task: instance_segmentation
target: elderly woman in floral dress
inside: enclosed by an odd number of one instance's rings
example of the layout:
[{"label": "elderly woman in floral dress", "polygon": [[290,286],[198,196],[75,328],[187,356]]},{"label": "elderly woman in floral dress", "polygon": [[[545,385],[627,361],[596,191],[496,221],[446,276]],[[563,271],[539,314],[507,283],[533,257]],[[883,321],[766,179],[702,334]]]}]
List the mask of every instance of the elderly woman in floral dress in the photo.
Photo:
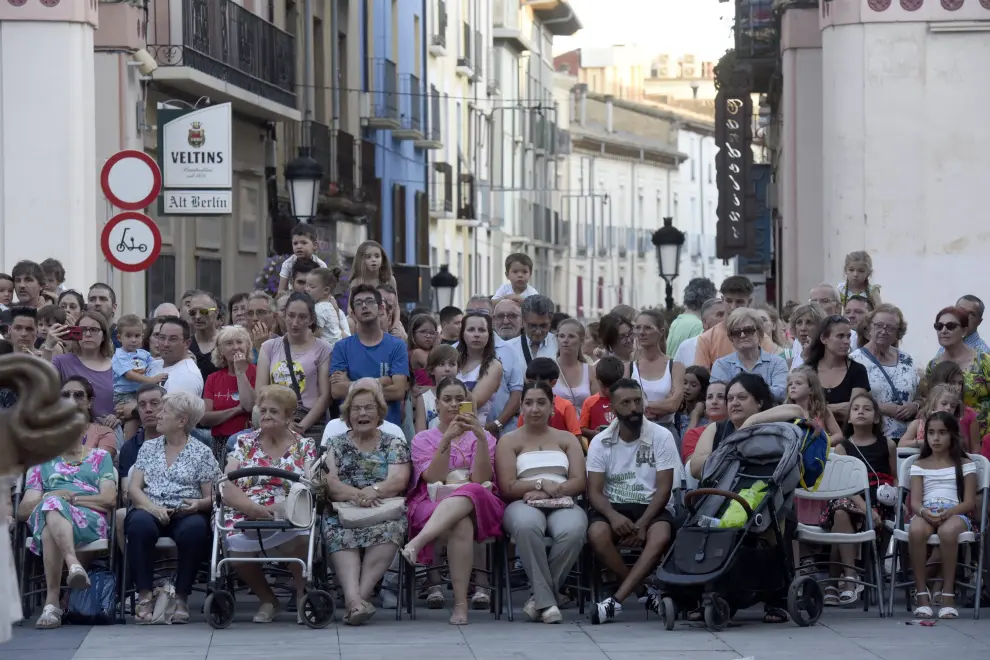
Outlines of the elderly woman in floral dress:
[{"label": "elderly woman in floral dress", "polygon": [[26,489],[18,511],[21,518],[26,520],[33,534],[28,543],[30,551],[43,556],[46,581],[46,603],[36,623],[36,628],[51,629],[61,626],[60,589],[63,563],[68,570],[67,583],[71,589],[86,589],[91,582],[76,553],[77,548],[108,537],[107,513],[116,503],[117,482],[111,455],[105,450],[85,445],[85,431],[76,446],[44,464],[32,468],[27,474]]}]

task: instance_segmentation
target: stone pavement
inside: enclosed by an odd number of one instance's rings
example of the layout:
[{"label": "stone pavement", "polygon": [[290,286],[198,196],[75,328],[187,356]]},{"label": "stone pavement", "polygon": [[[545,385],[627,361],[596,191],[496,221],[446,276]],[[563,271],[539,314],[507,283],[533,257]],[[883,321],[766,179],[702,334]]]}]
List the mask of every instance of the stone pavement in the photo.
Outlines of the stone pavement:
[{"label": "stone pavement", "polygon": [[902,608],[891,620],[857,610],[828,609],[818,625],[804,630],[792,624],[768,625],[761,623],[762,610],[755,609],[739,613],[734,626],[718,634],[708,633],[701,624],[679,623],[675,631],[665,632],[656,617],[648,619],[632,600],[615,623],[594,627],[574,609],[565,611],[565,621],[558,626],[526,622],[518,609],[516,622],[496,621],[486,612],[471,612],[471,625],[458,628],[446,624],[448,612],[417,609],[417,620],[394,621],[394,611],[381,611],[364,627],[354,628],[335,623],[320,631],[294,625],[295,614],[282,614],[278,622],[267,625],[251,624],[251,608],[239,608],[238,619],[226,630],[213,631],[204,622],[172,627],[145,627],[132,624],[92,628],[67,626],[55,631],[35,631],[29,624],[15,631],[13,642],[0,647],[0,660],[74,660],[119,658],[123,660],[246,660],[275,656],[287,660],[549,660],[730,660],[751,657],[757,660],[831,660],[838,657],[854,660],[928,660],[953,656],[965,660],[990,657],[990,612],[975,622],[971,610],[962,610],[962,618],[930,627],[904,624],[911,619]]}]

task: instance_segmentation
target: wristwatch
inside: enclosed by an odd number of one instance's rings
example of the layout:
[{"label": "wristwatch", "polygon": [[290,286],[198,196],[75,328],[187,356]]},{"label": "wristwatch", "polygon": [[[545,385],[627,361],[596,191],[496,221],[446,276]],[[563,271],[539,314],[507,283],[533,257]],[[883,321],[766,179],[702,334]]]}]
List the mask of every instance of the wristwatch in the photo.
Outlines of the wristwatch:
[{"label": "wristwatch", "polygon": [[504,428],[504,426],[499,419],[495,419],[493,422],[496,428],[499,435],[500,435]]},{"label": "wristwatch", "polygon": [[535,487],[537,491],[543,491],[543,479],[537,479]]}]

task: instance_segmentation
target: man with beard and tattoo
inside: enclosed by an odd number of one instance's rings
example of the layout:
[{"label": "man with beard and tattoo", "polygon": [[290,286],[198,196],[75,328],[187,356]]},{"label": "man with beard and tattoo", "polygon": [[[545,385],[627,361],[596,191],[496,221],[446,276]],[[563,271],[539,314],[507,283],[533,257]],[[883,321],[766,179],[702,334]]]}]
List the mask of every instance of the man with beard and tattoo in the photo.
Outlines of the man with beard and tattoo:
[{"label": "man with beard and tattoo", "polygon": [[[675,531],[674,504],[670,497],[675,476],[681,466],[674,438],[668,430],[644,418],[645,397],[638,381],[623,377],[611,386],[609,396],[616,419],[592,440],[587,454],[588,492],[590,503],[588,535],[590,545],[603,565],[614,574],[621,583],[612,595],[593,606],[591,616],[592,624],[610,623],[622,608],[623,601],[635,592],[645,597],[646,607],[654,613],[660,613],[660,596],[655,590],[645,588],[642,583],[654,568],[673,539]],[[640,556],[632,567],[626,566],[619,548],[640,549]]]}]

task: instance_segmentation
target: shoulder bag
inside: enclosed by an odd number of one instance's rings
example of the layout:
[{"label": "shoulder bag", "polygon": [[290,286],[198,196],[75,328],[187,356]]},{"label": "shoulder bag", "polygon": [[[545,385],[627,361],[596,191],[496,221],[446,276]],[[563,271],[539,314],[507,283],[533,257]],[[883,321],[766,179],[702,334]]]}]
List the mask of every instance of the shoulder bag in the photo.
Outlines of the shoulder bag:
[{"label": "shoulder bag", "polygon": [[880,371],[883,375],[891,389],[892,396],[895,398],[894,403],[901,406],[904,402],[900,394],[886,370],[884,366],[880,362],[877,357],[873,355],[871,351],[864,347],[861,347],[862,352]]},{"label": "shoulder bag", "polygon": [[400,520],[406,513],[406,502],[404,497],[382,498],[380,506],[370,507],[364,507],[348,502],[333,502],[332,507],[337,515],[341,526],[345,529],[354,529],[372,526],[380,523]]},{"label": "shoulder bag", "polygon": [[[288,338],[284,336],[283,343],[287,369],[291,380],[292,387],[297,399],[297,407],[294,417],[294,421],[298,423],[302,421],[311,410],[304,406],[302,402],[300,387],[294,371],[294,363]],[[325,413],[306,431],[306,436],[312,439],[321,438],[326,425],[326,416]]]}]

